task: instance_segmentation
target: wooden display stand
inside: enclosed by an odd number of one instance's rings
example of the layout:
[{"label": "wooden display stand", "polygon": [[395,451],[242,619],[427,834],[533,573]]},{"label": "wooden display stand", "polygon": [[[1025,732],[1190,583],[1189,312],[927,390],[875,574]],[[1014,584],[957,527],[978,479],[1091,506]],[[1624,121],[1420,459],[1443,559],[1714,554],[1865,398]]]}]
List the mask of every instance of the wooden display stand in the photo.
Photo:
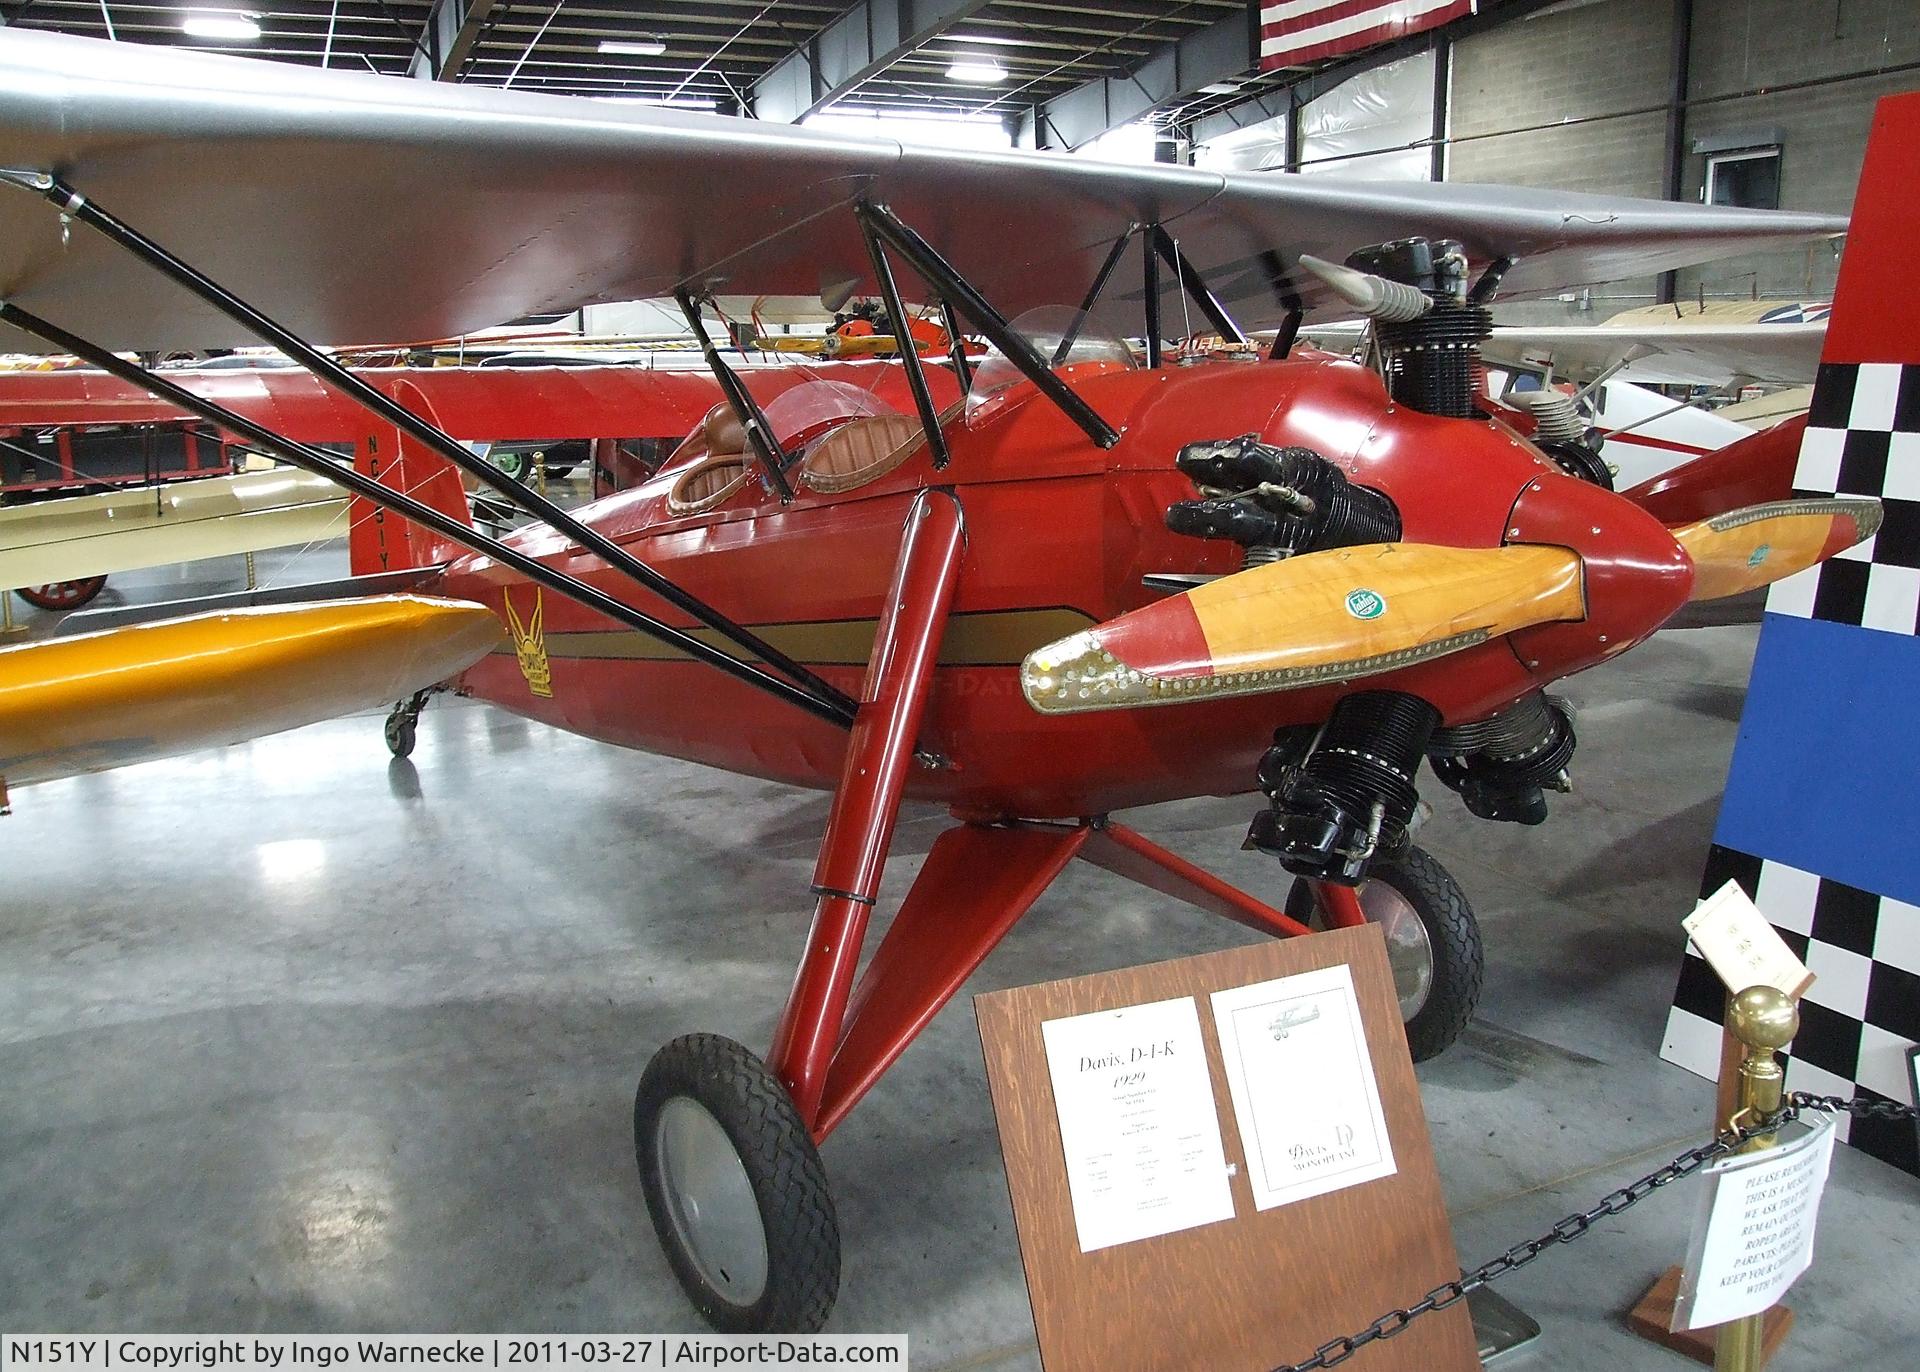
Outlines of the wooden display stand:
[{"label": "wooden display stand", "polygon": [[[1715,1363],[1717,1326],[1676,1332],[1669,1329],[1682,1277],[1682,1269],[1677,1264],[1662,1274],[1628,1313],[1627,1324],[1632,1332],[1710,1367]],[[1784,1342],[1793,1324],[1793,1312],[1784,1305],[1776,1305],[1766,1313],[1761,1354],[1763,1365],[1770,1362]]]},{"label": "wooden display stand", "polygon": [[[1260,1372],[1306,1358],[1329,1339],[1353,1333],[1391,1309],[1410,1305],[1460,1272],[1380,932],[1365,926],[979,996],[975,1002],[1043,1364],[1048,1372],[1127,1372],[1149,1369]],[[1232,1219],[1085,1253],[1080,1250],[1056,1105],[1041,1029],[1044,1021],[1183,997],[1195,997],[1234,1201]],[[1349,965],[1397,1171],[1393,1175],[1265,1210],[1256,1210],[1208,996],[1218,991],[1343,964]],[[1465,1301],[1417,1320],[1396,1338],[1365,1346],[1347,1364],[1357,1371],[1467,1372],[1480,1366]]]}]

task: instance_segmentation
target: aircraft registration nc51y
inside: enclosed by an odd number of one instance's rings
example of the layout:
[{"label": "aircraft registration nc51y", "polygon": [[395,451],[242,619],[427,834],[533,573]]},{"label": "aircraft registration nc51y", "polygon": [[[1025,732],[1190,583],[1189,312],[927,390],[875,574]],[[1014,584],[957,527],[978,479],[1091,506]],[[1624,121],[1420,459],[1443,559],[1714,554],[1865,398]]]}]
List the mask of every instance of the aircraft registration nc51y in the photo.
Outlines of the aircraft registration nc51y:
[{"label": "aircraft registration nc51y", "polygon": [[[647,1065],[635,1100],[635,1149],[655,1229],[690,1299],[722,1330],[809,1330],[825,1323],[840,1284],[839,1233],[818,1146],[1074,857],[1276,936],[1376,920],[1387,938],[1413,1053],[1443,1050],[1474,1009],[1482,949],[1465,896],[1409,835],[1422,766],[1486,818],[1537,823],[1574,752],[1573,724],[1545,687],[1640,643],[1684,604],[1796,572],[1873,533],[1879,507],[1851,499],[1730,509],[1677,529],[1591,480],[1605,465],[1480,394],[1475,357],[1495,289],[1535,293],[1832,236],[1839,220],[1477,186],[1362,184],[910,149],[793,128],[9,34],[0,40],[0,164],[18,168],[0,200],[0,321],[348,486],[356,498],[355,570],[417,568],[407,597],[322,587],[317,599],[117,628],[0,654],[0,770],[18,784],[175,747],[171,707],[246,694],[256,731],[381,697],[408,726],[427,689],[445,685],[567,730],[834,793],[792,996],[765,1055],[710,1033],[670,1042]],[[652,483],[568,514],[477,460],[422,413],[360,384],[305,341],[435,336],[601,298],[675,295],[702,339],[701,299],[719,291],[870,296],[904,320],[907,294],[992,345],[792,386],[763,405],[710,350],[726,396]],[[106,350],[268,341],[368,408],[352,469]],[[1248,837],[1297,879],[1285,910],[1235,889],[1110,818],[1128,807],[1199,794],[1260,793]],[[902,797],[945,803],[953,815],[863,974],[855,975]],[[1308,314],[1362,309],[1373,318],[1375,367],[1292,346]],[[470,527],[455,467],[492,486],[543,524],[497,540]],[[1069,281],[1079,307],[1047,309]]]}]

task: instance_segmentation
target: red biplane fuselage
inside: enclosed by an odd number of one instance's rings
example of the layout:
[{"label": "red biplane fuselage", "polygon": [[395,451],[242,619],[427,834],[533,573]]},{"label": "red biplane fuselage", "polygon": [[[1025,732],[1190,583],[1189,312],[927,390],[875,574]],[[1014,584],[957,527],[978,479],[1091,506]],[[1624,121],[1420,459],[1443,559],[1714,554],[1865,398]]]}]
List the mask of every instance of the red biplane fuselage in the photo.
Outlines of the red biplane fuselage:
[{"label": "red biplane fuselage", "polygon": [[[1639,642],[1686,600],[1693,575],[1668,530],[1614,495],[1566,476],[1504,423],[1437,418],[1391,404],[1376,373],[1330,356],[1305,354],[1284,362],[1217,361],[1155,370],[1076,368],[1074,388],[1123,435],[1104,452],[1029,384],[1020,384],[948,427],[951,464],[935,473],[924,447],[889,473],[839,494],[802,489],[786,507],[753,480],[707,513],[675,514],[668,494],[706,455],[698,448],[646,485],[589,506],[581,517],[708,602],[726,610],[842,688],[858,695],[911,503],[923,486],[952,487],[963,513],[966,549],[918,743],[947,765],[912,769],[907,794],[980,817],[1075,818],[1202,793],[1244,793],[1276,726],[1322,721],[1346,685],[1121,711],[1043,716],[1021,694],[1018,665],[1035,648],[1159,598],[1142,580],[1151,573],[1230,573],[1241,564],[1237,546],[1170,533],[1163,513],[1195,490],[1172,460],[1186,442],[1253,432],[1272,445],[1309,447],[1399,503],[1407,541],[1487,548],[1518,541],[1569,546],[1584,558],[1589,615],[1583,622],[1542,626],[1370,681],[1429,699],[1450,723],[1479,717]],[[511,709],[606,741],[800,785],[830,789],[840,780],[846,735],[556,597],[546,597],[540,635],[551,695],[534,694],[514,652],[501,650],[465,673],[460,689]],[[465,557],[447,569],[445,593],[492,604],[509,623],[529,624],[536,589],[487,558]],[[525,533],[523,546],[620,595],[620,578],[546,533]]]}]

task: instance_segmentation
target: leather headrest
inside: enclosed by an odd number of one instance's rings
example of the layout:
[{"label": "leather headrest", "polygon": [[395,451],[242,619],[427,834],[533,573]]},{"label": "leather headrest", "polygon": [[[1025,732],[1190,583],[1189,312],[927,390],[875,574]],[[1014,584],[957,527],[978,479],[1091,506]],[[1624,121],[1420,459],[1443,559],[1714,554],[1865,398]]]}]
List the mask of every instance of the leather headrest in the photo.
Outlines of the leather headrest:
[{"label": "leather headrest", "polygon": [[703,418],[701,426],[709,455],[733,454],[745,452],[747,441],[745,430],[729,404],[723,401],[712,407]]}]

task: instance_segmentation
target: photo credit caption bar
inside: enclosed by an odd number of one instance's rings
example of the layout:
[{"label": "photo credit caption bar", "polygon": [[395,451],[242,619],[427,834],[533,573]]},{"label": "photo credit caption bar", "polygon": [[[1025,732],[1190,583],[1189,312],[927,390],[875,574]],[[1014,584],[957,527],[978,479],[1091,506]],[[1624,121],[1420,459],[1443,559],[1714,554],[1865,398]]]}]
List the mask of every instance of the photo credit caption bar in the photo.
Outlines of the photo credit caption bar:
[{"label": "photo credit caption bar", "polygon": [[736,1368],[824,1366],[907,1369],[909,1336],[903,1335],[593,1335],[545,1336],[455,1335],[424,1337],[367,1335],[303,1336],[0,1336],[0,1372],[99,1372],[120,1367],[132,1372],[209,1372],[230,1367],[280,1372],[302,1367],[347,1372],[386,1367],[481,1368]]}]

